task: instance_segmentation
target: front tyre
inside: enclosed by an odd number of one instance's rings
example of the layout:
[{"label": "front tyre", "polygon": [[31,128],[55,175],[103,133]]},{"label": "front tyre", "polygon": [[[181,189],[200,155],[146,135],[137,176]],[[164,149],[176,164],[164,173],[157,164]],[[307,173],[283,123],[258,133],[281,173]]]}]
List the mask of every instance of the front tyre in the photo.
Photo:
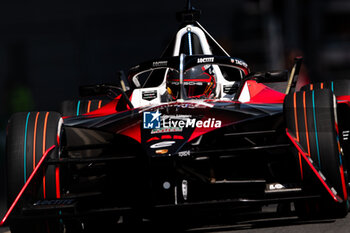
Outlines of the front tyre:
[{"label": "front tyre", "polygon": [[[335,202],[328,194],[321,189],[322,196],[320,201],[316,203],[311,202],[301,203],[296,203],[296,209],[309,209],[315,208],[320,215],[327,217],[345,217],[348,209],[348,194],[347,185],[348,179],[344,173],[343,158],[340,149],[339,139],[336,124],[336,109],[335,98],[333,94],[330,90],[313,90],[311,91],[303,91],[289,94],[285,99],[284,103],[286,124],[288,129],[295,137],[305,152],[312,160],[317,167],[327,179],[329,184],[335,189],[337,193],[344,201],[340,203]],[[301,169],[301,178],[304,183],[306,188],[308,182],[313,174],[304,172],[307,166],[302,165]],[[310,213],[316,212],[312,210]]]},{"label": "front tyre", "polygon": [[[58,158],[59,154],[59,144],[61,127],[63,122],[59,113],[55,112],[21,112],[13,115],[8,122],[6,148],[7,178],[8,198],[8,208],[12,203],[30,176],[47,149],[53,145],[57,146],[49,153],[50,158]],[[14,210],[13,215],[21,215],[21,209],[26,206],[33,203],[33,201],[43,199],[55,199],[60,198],[59,171],[59,167],[55,165],[44,166],[42,171],[38,171],[39,173],[29,186],[28,191],[24,193]],[[54,224],[56,230],[58,221],[42,221],[37,224],[31,221],[9,219],[11,232],[47,232]],[[45,227],[41,226],[45,222]]]}]

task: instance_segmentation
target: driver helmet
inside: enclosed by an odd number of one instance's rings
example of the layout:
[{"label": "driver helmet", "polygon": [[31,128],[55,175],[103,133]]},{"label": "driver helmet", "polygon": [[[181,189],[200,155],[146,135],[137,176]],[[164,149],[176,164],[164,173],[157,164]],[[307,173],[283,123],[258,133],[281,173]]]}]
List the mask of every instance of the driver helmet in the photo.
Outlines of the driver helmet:
[{"label": "driver helmet", "polygon": [[[202,66],[195,66],[184,72],[184,87],[186,94],[188,98],[193,98],[197,99],[206,98],[212,98],[215,96],[216,80],[214,74],[212,65],[206,65]],[[174,101],[180,96],[179,91],[180,93],[180,86],[179,73],[176,71],[169,71],[167,77],[167,91]]]}]

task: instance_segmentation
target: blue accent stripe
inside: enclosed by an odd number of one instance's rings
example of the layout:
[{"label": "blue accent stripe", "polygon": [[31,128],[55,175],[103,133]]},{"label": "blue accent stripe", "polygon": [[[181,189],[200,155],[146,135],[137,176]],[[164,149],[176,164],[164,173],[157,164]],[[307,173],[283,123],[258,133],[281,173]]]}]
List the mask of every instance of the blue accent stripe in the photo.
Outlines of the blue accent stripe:
[{"label": "blue accent stripe", "polygon": [[27,179],[26,168],[27,162],[26,158],[27,154],[26,156],[27,139],[27,132],[28,124],[30,113],[30,111],[27,115],[26,120],[25,130],[24,145],[24,157],[23,161],[24,175],[24,182],[25,184]]},{"label": "blue accent stripe", "polygon": [[79,99],[77,106],[77,111],[76,115],[78,116],[80,111],[80,103],[81,101]]},{"label": "blue accent stripe", "polygon": [[315,130],[315,134],[316,142],[317,152],[319,164],[319,169],[321,169],[320,153],[319,150],[318,134],[317,129],[316,115],[315,113],[315,102],[314,91],[312,91],[312,95],[313,111],[314,122]]},{"label": "blue accent stripe", "polygon": [[334,91],[334,82],[332,80],[331,85],[331,89],[333,93]]},{"label": "blue accent stripe", "polygon": [[[340,150],[339,152],[339,157],[340,167],[342,164],[342,155]],[[339,149],[338,145],[339,147],[339,137],[338,133],[336,137],[337,142],[337,146]]]},{"label": "blue accent stripe", "polygon": [[189,31],[188,30],[188,35],[189,49],[189,55],[192,55],[193,54],[192,49],[191,33],[190,31]]}]

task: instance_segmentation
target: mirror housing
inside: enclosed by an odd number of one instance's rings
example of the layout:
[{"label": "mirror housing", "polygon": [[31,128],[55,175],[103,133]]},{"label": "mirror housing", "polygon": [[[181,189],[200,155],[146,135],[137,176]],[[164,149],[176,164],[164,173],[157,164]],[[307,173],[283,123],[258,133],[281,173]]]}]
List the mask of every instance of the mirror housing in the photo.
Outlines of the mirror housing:
[{"label": "mirror housing", "polygon": [[264,73],[255,73],[253,76],[255,80],[259,83],[267,83],[280,82],[284,82],[288,80],[288,70],[284,70],[280,71],[272,71]]},{"label": "mirror housing", "polygon": [[123,90],[123,89],[119,87],[114,85],[104,84],[99,84],[95,85],[90,85],[80,86],[79,88],[79,92],[81,97],[101,96],[107,96],[113,99],[118,96],[121,95],[124,100],[125,100],[127,105],[132,109],[134,108],[128,96]]}]

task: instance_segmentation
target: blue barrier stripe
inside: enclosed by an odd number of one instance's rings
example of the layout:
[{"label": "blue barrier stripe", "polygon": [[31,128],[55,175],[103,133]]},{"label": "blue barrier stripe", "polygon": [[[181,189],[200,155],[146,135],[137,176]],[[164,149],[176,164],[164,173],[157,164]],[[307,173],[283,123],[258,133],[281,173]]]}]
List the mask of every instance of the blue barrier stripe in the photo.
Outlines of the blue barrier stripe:
[{"label": "blue barrier stripe", "polygon": [[26,172],[27,158],[26,160],[27,153],[26,155],[27,139],[27,132],[28,124],[30,113],[30,111],[27,115],[26,120],[25,130],[24,145],[24,156],[23,160],[24,174],[24,183],[26,183],[27,177]]},{"label": "blue barrier stripe", "polygon": [[317,129],[316,115],[315,113],[315,102],[314,91],[312,91],[312,95],[313,111],[314,122],[315,130],[315,134],[316,142],[317,152],[319,164],[319,169],[321,169],[320,153],[319,150],[318,134]]},{"label": "blue barrier stripe", "polygon": [[77,106],[77,111],[76,115],[78,116],[80,111],[80,101],[79,99]]}]

